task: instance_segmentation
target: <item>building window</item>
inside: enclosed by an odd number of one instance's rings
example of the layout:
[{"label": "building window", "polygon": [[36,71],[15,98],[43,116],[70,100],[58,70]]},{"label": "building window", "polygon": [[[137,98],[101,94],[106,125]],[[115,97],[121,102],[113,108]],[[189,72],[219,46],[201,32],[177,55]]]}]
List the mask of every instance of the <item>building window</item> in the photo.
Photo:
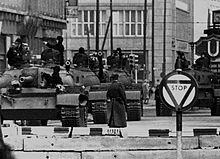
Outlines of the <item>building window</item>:
[{"label": "building window", "polygon": [[132,36],[139,35],[143,35],[143,11],[136,11],[133,10],[129,11],[125,11],[125,36]]},{"label": "building window", "polygon": [[[122,10],[118,11],[113,11],[113,35],[116,36],[143,36],[143,11],[127,10],[125,11]],[[78,11],[78,18],[72,18],[71,21],[71,36],[75,37],[76,36],[87,36],[87,33],[89,30],[90,36],[95,36],[96,30],[95,32],[96,26],[96,21],[95,23],[96,17],[96,12],[93,10],[90,10],[86,11]],[[108,21],[109,17],[107,14],[106,10],[100,10],[99,33],[100,36],[104,36],[105,34]]]},{"label": "building window", "polygon": [[99,31],[99,35],[102,35],[100,36],[105,35],[106,29],[106,24],[108,23],[108,19],[106,13],[106,11],[104,10],[102,11],[100,11],[100,19],[99,26],[100,24]]},{"label": "building window", "polygon": [[144,20],[143,15],[143,11],[138,11],[136,12],[137,14],[136,18],[137,16],[136,26],[137,24],[137,35],[143,35],[143,24],[144,26],[143,22],[143,18]]},{"label": "building window", "polygon": [[76,25],[77,18],[72,18],[71,21],[71,36],[76,36],[77,34],[77,23]]},{"label": "building window", "polygon": [[[90,36],[95,36],[96,31],[95,33],[96,26],[95,28],[96,21],[95,23],[96,16],[96,12],[91,10],[87,11],[78,11],[78,18],[72,18],[71,21],[71,36],[87,36],[87,33],[89,30]],[[105,34],[106,29],[107,19],[106,11],[104,10],[102,11],[100,11],[100,20],[99,25],[100,23],[99,33],[101,36]]]},{"label": "building window", "polygon": [[84,29],[84,34],[82,35],[87,35],[88,29],[91,36],[94,36],[95,30],[95,26],[94,28],[95,22],[95,18],[94,11],[84,11],[83,14],[84,12],[83,18],[84,16],[83,24],[84,22],[83,27],[84,25],[83,31]]},{"label": "building window", "polygon": [[118,36],[122,36],[123,34],[123,23],[124,23],[123,19],[124,19],[123,15],[123,11],[113,11],[112,15],[113,13],[113,35]]}]

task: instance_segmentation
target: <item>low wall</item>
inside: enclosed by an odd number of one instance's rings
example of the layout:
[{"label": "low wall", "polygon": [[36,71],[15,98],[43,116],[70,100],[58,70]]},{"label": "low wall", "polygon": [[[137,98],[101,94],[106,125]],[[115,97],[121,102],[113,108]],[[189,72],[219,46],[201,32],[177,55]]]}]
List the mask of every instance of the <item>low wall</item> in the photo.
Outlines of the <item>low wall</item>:
[{"label": "low wall", "polygon": [[[176,159],[176,137],[133,137],[121,138],[117,136],[73,136],[72,138],[68,138],[56,136],[51,136],[19,135],[15,135],[13,136],[5,136],[4,141],[11,146],[16,159],[84,159],[128,159]],[[214,159],[220,159],[220,150],[218,149],[220,146],[220,136],[214,135],[201,135],[203,136],[182,137],[182,154],[184,159],[205,159],[209,158]]]}]

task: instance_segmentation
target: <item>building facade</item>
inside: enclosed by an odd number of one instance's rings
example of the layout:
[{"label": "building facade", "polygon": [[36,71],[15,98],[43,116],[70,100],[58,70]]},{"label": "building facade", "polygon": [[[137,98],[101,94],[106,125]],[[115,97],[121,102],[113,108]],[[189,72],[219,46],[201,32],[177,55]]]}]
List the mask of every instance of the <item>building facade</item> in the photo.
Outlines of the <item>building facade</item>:
[{"label": "building facade", "polygon": [[[113,43],[111,40],[110,27],[108,27],[109,20],[111,13],[110,0],[99,0],[99,50],[103,51],[105,57],[111,54],[111,49],[116,50],[119,46],[124,54],[128,54],[133,53],[139,55],[139,73],[146,66],[146,77],[154,82],[161,79],[163,72],[167,73],[174,69],[175,60],[177,55],[175,51],[180,51],[185,52],[187,57],[190,61],[192,60],[191,49],[189,43],[193,41],[193,0],[121,0],[112,0],[112,21],[113,19],[112,27]],[[69,4],[67,8],[67,30],[64,34],[66,41],[67,56],[71,59],[74,54],[78,51],[79,47],[84,47],[88,52],[97,51],[96,28],[96,22],[97,0],[69,0]],[[144,5],[147,1],[146,26],[146,51],[144,56],[144,9],[145,9]]]},{"label": "building facade", "polygon": [[62,35],[62,30],[66,29],[65,10],[65,1],[61,0],[1,0],[0,5],[0,70],[1,74],[7,67],[7,63],[6,54],[13,41],[18,37],[22,38],[23,42],[28,43],[32,54],[40,54],[43,49],[43,45],[42,40],[51,40],[55,39],[57,35]]}]

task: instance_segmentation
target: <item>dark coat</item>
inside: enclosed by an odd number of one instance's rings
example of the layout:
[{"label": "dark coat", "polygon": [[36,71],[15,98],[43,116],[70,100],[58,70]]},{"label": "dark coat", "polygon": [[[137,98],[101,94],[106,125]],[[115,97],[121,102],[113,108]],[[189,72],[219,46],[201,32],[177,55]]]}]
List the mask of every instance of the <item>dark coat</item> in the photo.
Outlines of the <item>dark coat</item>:
[{"label": "dark coat", "polygon": [[11,46],[13,47],[10,47],[7,53],[8,63],[10,66],[19,67],[24,63],[22,56],[22,50],[19,46],[19,48],[17,47]]},{"label": "dark coat", "polygon": [[61,67],[64,63],[64,54],[63,56],[64,51],[64,47],[62,43],[60,42],[56,43],[58,44],[53,45],[49,43],[47,43],[47,45],[48,47],[59,51],[60,53],[59,58]]},{"label": "dark coat", "polygon": [[88,65],[89,58],[88,57],[85,53],[76,53],[73,58],[73,64],[76,64],[78,66],[87,67]]},{"label": "dark coat", "polygon": [[107,92],[107,96],[106,94],[108,100],[107,105],[107,112],[108,126],[111,127],[125,127],[127,126],[126,119],[126,95],[123,87],[122,84],[117,81],[113,81]]}]

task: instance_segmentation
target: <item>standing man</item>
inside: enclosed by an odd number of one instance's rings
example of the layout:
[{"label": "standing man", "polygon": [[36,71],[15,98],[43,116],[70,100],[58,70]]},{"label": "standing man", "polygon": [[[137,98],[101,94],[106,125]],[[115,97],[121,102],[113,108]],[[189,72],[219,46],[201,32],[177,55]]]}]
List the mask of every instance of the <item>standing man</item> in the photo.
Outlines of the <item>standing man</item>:
[{"label": "standing man", "polygon": [[149,80],[147,79],[145,79],[142,85],[143,95],[144,104],[148,104],[150,96],[149,97],[150,87]]},{"label": "standing man", "polygon": [[48,47],[56,50],[59,51],[60,55],[59,53],[59,62],[62,67],[64,64],[64,54],[63,56],[64,51],[64,47],[62,43],[63,41],[63,37],[61,36],[57,36],[57,43],[54,45],[47,42],[45,42],[46,46],[48,46]]},{"label": "standing man", "polygon": [[125,91],[122,84],[118,82],[118,74],[115,74],[111,76],[113,80],[111,85],[108,90],[106,95],[107,97],[107,112],[108,126],[111,127],[127,127],[126,118],[126,108],[127,104]]}]

